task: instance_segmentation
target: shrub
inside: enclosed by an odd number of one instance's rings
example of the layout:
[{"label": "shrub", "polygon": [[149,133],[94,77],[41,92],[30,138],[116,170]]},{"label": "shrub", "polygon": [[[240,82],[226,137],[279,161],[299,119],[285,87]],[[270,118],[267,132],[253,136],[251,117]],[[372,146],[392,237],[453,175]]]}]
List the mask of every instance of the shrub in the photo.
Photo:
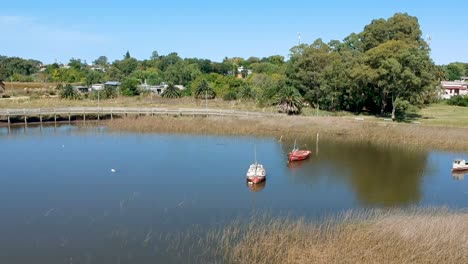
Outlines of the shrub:
[{"label": "shrub", "polygon": [[447,100],[447,104],[452,105],[467,107],[468,105],[468,96],[466,96],[456,95]]},{"label": "shrub", "polygon": [[74,100],[80,99],[80,94],[75,90],[71,84],[67,84],[64,86],[61,84],[59,84],[56,89],[60,91],[60,97],[65,99]]}]

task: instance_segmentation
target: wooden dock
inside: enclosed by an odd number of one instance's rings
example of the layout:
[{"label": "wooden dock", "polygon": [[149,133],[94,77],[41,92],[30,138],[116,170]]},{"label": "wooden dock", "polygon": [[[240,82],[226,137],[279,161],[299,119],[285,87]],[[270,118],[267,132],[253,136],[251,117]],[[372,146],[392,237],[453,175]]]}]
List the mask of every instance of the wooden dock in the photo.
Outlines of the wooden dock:
[{"label": "wooden dock", "polygon": [[149,108],[127,107],[68,107],[66,108],[39,108],[17,109],[0,109],[0,120],[5,120],[10,127],[13,117],[16,121],[20,119],[24,120],[24,124],[27,125],[30,118],[34,117],[33,122],[39,122],[42,124],[43,120],[47,120],[57,122],[57,120],[68,119],[69,123],[72,119],[81,119],[85,122],[88,117],[88,119],[101,120],[103,117],[112,119],[115,117],[134,115],[139,116],[189,116],[226,116],[249,117],[260,117],[277,116],[281,114],[275,113],[255,112],[219,109],[184,108],[178,108],[174,109],[170,108]]}]

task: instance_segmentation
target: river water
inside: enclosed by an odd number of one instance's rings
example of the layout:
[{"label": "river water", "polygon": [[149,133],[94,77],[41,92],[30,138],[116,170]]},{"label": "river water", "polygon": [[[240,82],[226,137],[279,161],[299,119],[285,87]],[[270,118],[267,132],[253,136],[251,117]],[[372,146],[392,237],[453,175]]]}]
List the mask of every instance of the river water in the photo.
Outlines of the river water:
[{"label": "river water", "polygon": [[[208,229],[222,226],[233,220],[245,218],[259,212],[275,215],[295,217],[318,218],[351,209],[391,207],[447,206],[453,208],[468,208],[468,175],[451,175],[451,161],[460,157],[468,159],[468,152],[462,153],[417,150],[392,147],[378,147],[371,144],[320,142],[316,154],[316,141],[298,142],[300,146],[311,149],[314,153],[309,160],[287,165],[286,154],[293,147],[294,139],[279,141],[273,138],[123,133],[109,133],[105,127],[91,127],[61,126],[59,127],[15,127],[10,132],[5,128],[0,128],[0,152],[2,159],[0,175],[0,263],[168,263],[172,262],[189,263],[190,259],[178,258],[164,249],[165,243],[161,242],[165,236],[195,228]],[[258,161],[267,169],[267,180],[264,185],[252,186],[246,185],[245,174],[249,166],[254,160],[254,147]]]}]

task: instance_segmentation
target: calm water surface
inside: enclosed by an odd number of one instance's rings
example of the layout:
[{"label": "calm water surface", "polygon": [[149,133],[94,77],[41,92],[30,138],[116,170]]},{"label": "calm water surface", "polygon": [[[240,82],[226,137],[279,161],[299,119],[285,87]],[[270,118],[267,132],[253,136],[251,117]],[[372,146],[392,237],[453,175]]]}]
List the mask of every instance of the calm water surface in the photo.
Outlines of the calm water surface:
[{"label": "calm water surface", "polygon": [[[452,159],[460,157],[468,159],[468,152],[457,153],[384,148],[366,144],[342,144],[320,141],[318,154],[306,161],[287,166],[286,156],[294,141],[286,141],[281,144],[273,138],[121,133],[108,133],[104,127],[80,128],[68,125],[56,128],[46,127],[13,128],[9,134],[7,128],[0,128],[0,153],[3,161],[0,176],[0,263],[150,263],[193,262],[164,251],[165,242],[161,242],[166,235],[197,228],[206,229],[223,226],[234,219],[245,218],[256,212],[266,212],[270,214],[314,218],[356,208],[430,206],[468,207],[468,175],[452,175],[450,171]],[[264,186],[249,187],[245,182],[246,169],[254,161],[254,144],[257,150],[257,160],[267,168],[267,180]],[[308,147],[315,151],[315,142],[298,142]]]}]

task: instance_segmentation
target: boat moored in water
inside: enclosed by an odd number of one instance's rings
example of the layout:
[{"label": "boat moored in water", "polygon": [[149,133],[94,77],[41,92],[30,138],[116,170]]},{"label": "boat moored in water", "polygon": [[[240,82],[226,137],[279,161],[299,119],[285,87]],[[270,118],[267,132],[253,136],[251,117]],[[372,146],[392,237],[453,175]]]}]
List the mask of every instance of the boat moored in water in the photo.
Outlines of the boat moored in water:
[{"label": "boat moored in water", "polygon": [[461,159],[455,159],[452,165],[452,172],[455,172],[468,171],[468,164],[465,160]]},{"label": "boat moored in water", "polygon": [[246,174],[246,178],[249,184],[256,184],[262,182],[266,180],[266,171],[264,167],[260,164],[256,162],[253,164],[251,164]]},{"label": "boat moored in water", "polygon": [[299,161],[307,159],[311,155],[311,151],[309,150],[300,150],[297,148],[296,147],[296,141],[295,141],[293,149],[288,155],[288,160],[289,162],[294,161]]}]

